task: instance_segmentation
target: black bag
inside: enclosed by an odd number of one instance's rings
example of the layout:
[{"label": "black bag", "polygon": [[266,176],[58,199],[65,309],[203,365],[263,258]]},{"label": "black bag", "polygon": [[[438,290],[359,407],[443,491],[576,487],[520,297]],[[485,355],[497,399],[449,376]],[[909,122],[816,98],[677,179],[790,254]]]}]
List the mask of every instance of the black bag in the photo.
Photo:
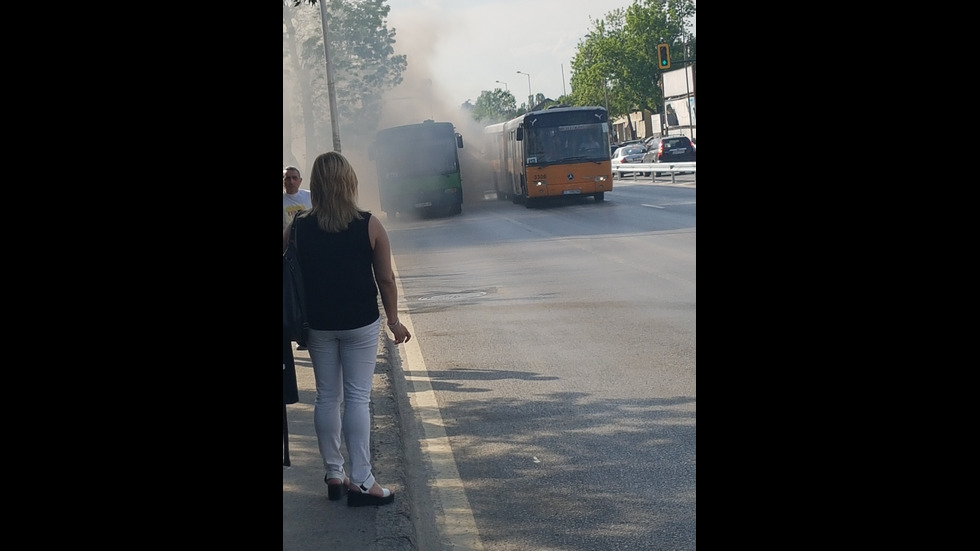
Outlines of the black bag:
[{"label": "black bag", "polygon": [[295,362],[293,353],[292,342],[285,333],[285,328],[284,326],[283,343],[283,467],[291,466],[289,448],[287,413],[287,404],[294,404],[299,402],[298,387],[295,369]]},{"label": "black bag", "polygon": [[296,220],[294,216],[287,247],[283,255],[283,324],[285,332],[291,340],[295,341],[301,346],[306,346],[307,342],[308,323],[305,313],[305,294],[302,275],[296,249]]}]

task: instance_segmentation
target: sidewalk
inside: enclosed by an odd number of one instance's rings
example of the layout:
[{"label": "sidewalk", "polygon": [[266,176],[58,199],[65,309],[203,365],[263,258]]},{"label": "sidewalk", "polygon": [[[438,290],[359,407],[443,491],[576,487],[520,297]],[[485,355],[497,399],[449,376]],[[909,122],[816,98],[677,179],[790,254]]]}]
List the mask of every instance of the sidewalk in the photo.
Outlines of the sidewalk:
[{"label": "sidewalk", "polygon": [[313,427],[313,407],[315,392],[312,364],[307,351],[294,350],[300,402],[287,405],[291,467],[283,467],[283,551],[311,551],[332,550],[355,551],[417,551],[415,529],[413,524],[405,472],[405,460],[394,385],[391,378],[391,365],[386,347],[387,335],[379,338],[378,359],[372,390],[372,456],[373,472],[379,483],[391,489],[396,496],[393,504],[383,506],[347,507],[346,497],[338,501],[328,501],[323,468]]}]

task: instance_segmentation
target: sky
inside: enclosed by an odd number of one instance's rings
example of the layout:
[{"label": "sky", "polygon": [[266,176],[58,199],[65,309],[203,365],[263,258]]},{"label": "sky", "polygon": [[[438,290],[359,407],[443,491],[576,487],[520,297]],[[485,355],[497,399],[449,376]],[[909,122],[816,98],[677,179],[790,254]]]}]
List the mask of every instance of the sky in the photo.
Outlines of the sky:
[{"label": "sky", "polygon": [[[519,105],[527,102],[529,87],[534,95],[541,93],[552,100],[570,92],[571,63],[579,43],[593,26],[592,20],[599,20],[614,9],[629,7],[633,0],[389,0],[388,28],[395,30],[395,53],[408,56],[408,68],[403,75],[405,82],[387,97],[409,100],[431,86],[434,101],[447,108],[457,107],[467,101],[475,103],[482,91],[498,88],[510,90]],[[538,21],[533,38],[528,38],[524,14],[529,11]],[[688,29],[696,35],[696,19]]]}]

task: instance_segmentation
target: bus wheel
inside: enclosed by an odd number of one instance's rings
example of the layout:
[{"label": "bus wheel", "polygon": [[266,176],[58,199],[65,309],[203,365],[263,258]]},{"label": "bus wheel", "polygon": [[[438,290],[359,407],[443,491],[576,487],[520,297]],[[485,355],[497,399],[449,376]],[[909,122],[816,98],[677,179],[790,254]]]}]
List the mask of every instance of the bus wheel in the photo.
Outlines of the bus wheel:
[{"label": "bus wheel", "polygon": [[604,201],[604,192],[597,192],[594,197],[596,202],[600,202]]}]

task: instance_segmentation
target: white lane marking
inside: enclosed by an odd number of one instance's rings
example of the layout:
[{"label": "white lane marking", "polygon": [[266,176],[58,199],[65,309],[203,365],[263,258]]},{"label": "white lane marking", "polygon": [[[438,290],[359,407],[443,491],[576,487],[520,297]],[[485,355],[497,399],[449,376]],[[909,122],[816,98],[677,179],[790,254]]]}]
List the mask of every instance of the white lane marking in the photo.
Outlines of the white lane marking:
[{"label": "white lane marking", "polygon": [[[409,378],[414,391],[409,395],[413,410],[420,418],[424,434],[421,447],[431,466],[437,491],[434,495],[442,504],[436,511],[442,511],[440,531],[451,543],[453,548],[480,551],[484,549],[461,481],[439,408],[418,343],[418,337],[409,315],[400,308],[398,318],[410,332],[412,339],[403,345],[403,364],[406,370],[427,375]],[[400,301],[406,296],[402,287],[395,262],[391,259]]]}]

